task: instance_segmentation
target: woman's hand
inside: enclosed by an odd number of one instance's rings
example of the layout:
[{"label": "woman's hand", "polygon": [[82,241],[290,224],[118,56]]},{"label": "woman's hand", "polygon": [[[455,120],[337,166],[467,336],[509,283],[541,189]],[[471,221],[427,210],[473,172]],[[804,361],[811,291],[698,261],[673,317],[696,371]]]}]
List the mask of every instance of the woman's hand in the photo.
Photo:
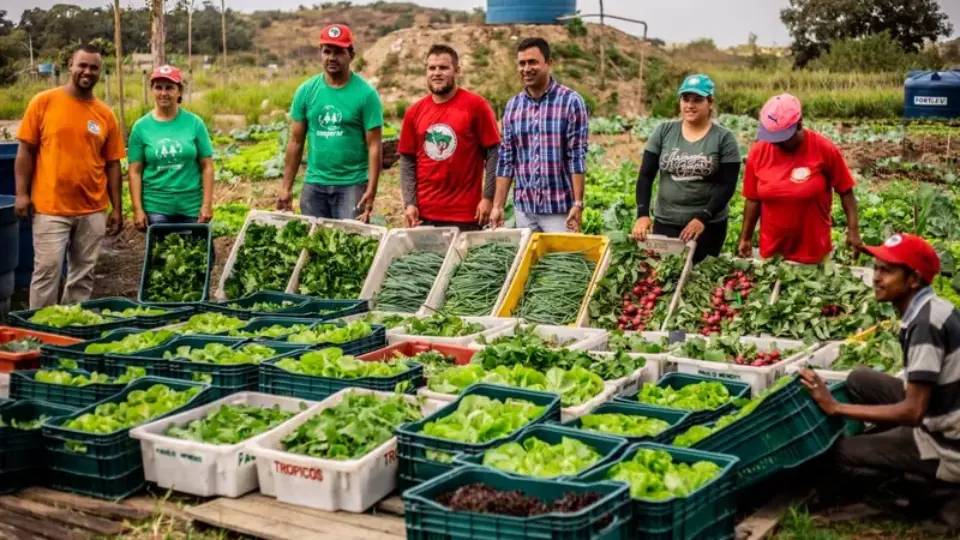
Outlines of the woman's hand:
[{"label": "woman's hand", "polygon": [[705,225],[699,219],[693,218],[681,232],[679,237],[682,242],[696,241],[705,229]]},{"label": "woman's hand", "polygon": [[738,250],[738,256],[745,258],[753,258],[753,250],[752,241],[745,239],[741,239],[739,243]]},{"label": "woman's hand", "polygon": [[640,242],[645,241],[647,236],[652,229],[652,223],[650,217],[639,217],[636,221],[632,231],[632,236],[635,240]]},{"label": "woman's hand", "polygon": [[213,210],[211,206],[204,204],[201,208],[198,218],[198,223],[209,223],[213,218]]},{"label": "woman's hand", "polygon": [[136,228],[141,231],[145,231],[148,225],[147,214],[141,209],[135,209],[134,214],[134,223]]},{"label": "woman's hand", "polygon": [[854,229],[848,229],[846,239],[847,246],[851,249],[854,256],[859,255],[862,250],[864,244],[860,236],[858,231]]}]

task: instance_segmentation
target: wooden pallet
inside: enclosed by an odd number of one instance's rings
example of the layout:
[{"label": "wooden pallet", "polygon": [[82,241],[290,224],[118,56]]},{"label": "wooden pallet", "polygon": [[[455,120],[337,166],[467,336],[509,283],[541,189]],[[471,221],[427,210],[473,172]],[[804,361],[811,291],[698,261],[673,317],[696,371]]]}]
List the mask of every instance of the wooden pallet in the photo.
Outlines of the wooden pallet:
[{"label": "wooden pallet", "polygon": [[402,517],[403,507],[399,497],[391,497],[376,505],[370,512],[362,514],[323,511],[279,502],[256,492],[236,499],[221,498],[189,508],[185,512],[189,517],[198,522],[267,540],[396,540],[406,537],[404,521]]}]

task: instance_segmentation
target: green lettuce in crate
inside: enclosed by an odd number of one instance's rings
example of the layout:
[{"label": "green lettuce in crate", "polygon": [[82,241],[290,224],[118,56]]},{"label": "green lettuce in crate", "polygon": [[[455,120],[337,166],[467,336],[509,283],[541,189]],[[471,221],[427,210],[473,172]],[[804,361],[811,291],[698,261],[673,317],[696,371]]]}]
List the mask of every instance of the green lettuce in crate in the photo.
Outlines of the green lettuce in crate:
[{"label": "green lettuce in crate", "polygon": [[188,402],[202,390],[196,386],[179,392],[163,384],[155,384],[146,390],[134,390],[127,395],[125,401],[119,403],[111,402],[98,405],[92,413],[86,413],[63,424],[65,428],[89,433],[106,434],[122,429],[138,425],[182,406]]},{"label": "green lettuce in crate", "polygon": [[120,318],[131,318],[143,316],[157,316],[167,314],[168,310],[154,307],[142,306],[136,306],[117,311],[109,309],[104,309],[100,312],[106,316],[110,316]]},{"label": "green lettuce in crate", "polygon": [[512,434],[544,414],[545,407],[536,405],[526,400],[510,398],[503,401],[480,395],[469,395],[462,398],[456,410],[451,414],[425,424],[422,430],[424,434],[444,439],[466,443],[485,443]]},{"label": "green lettuce in crate", "polygon": [[195,348],[188,346],[180,346],[174,351],[164,351],[163,359],[170,359],[183,358],[196,363],[205,363],[223,365],[255,364],[275,354],[275,350],[263,347],[267,350],[256,349],[252,351],[245,348],[235,350],[230,346],[216,342],[205,344],[203,348]]},{"label": "green lettuce in crate", "polygon": [[84,352],[91,354],[128,354],[159,346],[174,336],[174,332],[170,330],[156,330],[154,331],[146,331],[134,334],[130,334],[118,340],[104,343],[91,343],[85,347]]},{"label": "green lettuce in crate", "polygon": [[283,338],[293,334],[297,334],[309,331],[309,326],[304,324],[282,325],[284,324],[275,324],[270,326],[261,328],[254,330],[230,330],[229,336],[246,337],[277,338]]},{"label": "green lettuce in crate", "polygon": [[296,264],[306,243],[310,226],[302,220],[296,219],[290,221],[281,228],[266,224],[250,223],[236,257],[230,274],[225,283],[225,292],[228,298],[239,298],[260,291],[285,291]]},{"label": "green lettuce in crate", "polygon": [[285,300],[281,302],[271,302],[265,301],[261,302],[257,302],[249,306],[245,306],[238,302],[227,303],[226,307],[237,310],[256,312],[275,312],[292,307],[297,304],[289,300]]},{"label": "green lettuce in crate", "polygon": [[565,437],[557,444],[551,444],[531,436],[522,442],[510,442],[485,452],[482,464],[506,472],[544,478],[550,478],[565,475],[573,475],[585,470],[599,461],[602,456],[592,447],[576,439]]},{"label": "green lettuce in crate", "polygon": [[207,237],[171,233],[164,236],[160,241],[153,245],[150,254],[150,268],[146,281],[145,299],[149,302],[170,302],[181,303],[202,301],[204,295],[207,275],[208,253]]},{"label": "green lettuce in crate", "polygon": [[580,418],[580,428],[585,430],[629,437],[650,437],[658,435],[670,427],[669,423],[661,419],[636,415],[630,415],[618,413],[598,413],[594,414],[588,414]]},{"label": "green lettuce in crate", "polygon": [[315,296],[332,299],[353,299],[359,297],[379,244],[379,240],[375,237],[351,233],[335,228],[322,227],[305,243],[309,256],[300,274],[299,281],[299,294]]},{"label": "green lettuce in crate", "polygon": [[394,429],[401,424],[419,420],[422,416],[419,406],[410,402],[401,394],[384,397],[366,393],[348,392],[339,404],[319,412],[281,440],[284,451],[324,459],[346,460],[360,458],[394,437]]},{"label": "green lettuce in crate", "polygon": [[644,366],[646,361],[642,358],[633,358],[624,353],[618,353],[610,358],[595,357],[586,351],[553,348],[542,345],[530,345],[528,339],[522,336],[514,336],[510,340],[494,345],[490,345],[477,352],[472,361],[482,364],[485,369],[492,369],[501,365],[510,366],[519,364],[543,371],[556,367],[569,370],[575,367],[581,367],[608,381],[628,376]]},{"label": "green lettuce in crate", "polygon": [[287,341],[294,343],[312,344],[329,343],[342,344],[354,341],[373,334],[373,329],[370,324],[363,321],[357,320],[342,326],[331,324],[323,324],[311,329],[304,330],[287,336]]},{"label": "green lettuce in crate", "polygon": [[214,335],[236,330],[248,324],[248,322],[235,317],[228,316],[221,313],[211,312],[194,315],[184,324],[175,329],[179,334],[186,335],[193,335],[197,334],[204,335]]},{"label": "green lettuce in crate", "polygon": [[30,420],[23,420],[11,419],[9,423],[5,422],[1,416],[0,419],[0,428],[10,427],[10,428],[27,431],[37,430],[41,428],[44,422],[50,418],[46,415],[41,415],[40,417]]},{"label": "green lettuce in crate", "polygon": [[509,367],[501,365],[489,370],[478,364],[468,364],[463,366],[452,367],[431,377],[428,382],[428,387],[431,391],[447,394],[459,394],[475,383],[483,382],[559,394],[564,407],[572,407],[581,405],[598,395],[604,390],[604,382],[601,377],[579,366],[566,370],[555,367],[544,372],[518,364]]},{"label": "green lettuce in crate", "polygon": [[[296,413],[282,410],[278,404],[268,408],[242,404],[235,405],[222,405],[216,410],[201,418],[193,420],[182,426],[172,425],[163,433],[167,436],[190,441],[220,445],[229,445],[236,444],[265,432],[293,417]],[[301,404],[301,410],[305,409],[305,404]]]},{"label": "green lettuce in crate", "polygon": [[23,338],[10,341],[4,343],[0,343],[0,352],[22,353],[35,351],[40,349],[43,343],[39,338],[28,336]]},{"label": "green lettuce in crate", "polygon": [[30,323],[57,328],[62,328],[72,326],[87,326],[103,324],[110,321],[99,314],[91,310],[83,309],[79,304],[67,306],[56,305],[43,308],[34,313],[29,320]]},{"label": "green lettuce in crate", "polygon": [[412,357],[408,357],[400,353],[395,353],[394,360],[411,361],[420,363],[423,367],[425,377],[430,378],[452,367],[456,366],[456,359],[452,356],[447,356],[435,350],[431,350],[416,354]]},{"label": "green lettuce in crate", "polygon": [[290,372],[304,375],[348,379],[372,377],[389,377],[411,370],[410,366],[403,362],[398,360],[379,362],[366,362],[358,360],[353,356],[343,354],[342,350],[337,348],[327,348],[319,351],[306,352],[297,358],[289,357],[283,358],[276,362],[276,367]]},{"label": "green lettuce in crate", "polygon": [[126,368],[125,373],[118,377],[111,377],[105,374],[94,372],[89,375],[77,374],[75,375],[65,371],[49,370],[40,370],[34,376],[34,380],[41,383],[80,387],[92,384],[126,384],[138,378],[146,376],[146,368],[131,366]]},{"label": "green lettuce in crate", "polygon": [[728,403],[734,399],[722,383],[713,381],[705,381],[699,383],[687,385],[677,389],[670,387],[661,387],[645,382],[637,396],[638,402],[664,407],[695,411],[715,409]]},{"label": "green lettuce in crate", "polygon": [[684,463],[674,463],[672,456],[667,451],[640,448],[632,459],[623,461],[611,467],[607,474],[607,479],[628,482],[631,487],[631,496],[636,499],[662,500],[674,497],[686,497],[715,478],[722,470],[717,464],[706,461],[699,461],[692,464]]}]

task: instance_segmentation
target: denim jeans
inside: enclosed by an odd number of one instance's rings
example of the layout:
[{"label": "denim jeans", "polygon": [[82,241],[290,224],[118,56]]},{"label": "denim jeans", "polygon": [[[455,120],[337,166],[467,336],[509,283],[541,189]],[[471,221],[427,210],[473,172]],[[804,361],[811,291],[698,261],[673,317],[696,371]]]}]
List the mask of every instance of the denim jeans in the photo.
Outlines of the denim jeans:
[{"label": "denim jeans", "polygon": [[314,217],[345,220],[356,219],[362,212],[357,209],[357,205],[365,192],[367,187],[367,182],[348,186],[334,186],[305,183],[300,196],[300,208],[303,215]]},{"label": "denim jeans", "polygon": [[198,217],[193,215],[193,217],[181,215],[168,215],[153,213],[148,213],[147,216],[148,225],[161,224],[183,224],[198,223]]}]

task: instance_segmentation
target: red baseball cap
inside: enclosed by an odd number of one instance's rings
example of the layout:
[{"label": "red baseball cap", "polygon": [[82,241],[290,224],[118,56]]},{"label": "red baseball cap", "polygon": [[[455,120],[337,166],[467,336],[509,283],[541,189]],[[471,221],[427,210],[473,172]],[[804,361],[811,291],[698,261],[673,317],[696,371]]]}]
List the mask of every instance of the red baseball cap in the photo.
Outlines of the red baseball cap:
[{"label": "red baseball cap", "polygon": [[927,283],[931,283],[940,270],[940,262],[938,254],[931,244],[922,238],[911,234],[902,233],[891,236],[881,246],[864,246],[864,250],[880,260],[888,263],[907,267],[919,274]]},{"label": "red baseball cap", "polygon": [[319,43],[322,45],[326,44],[343,48],[349,48],[353,43],[353,38],[351,30],[345,25],[335,24],[326,26],[321,30]]},{"label": "red baseball cap", "polygon": [[765,142],[778,143],[788,140],[797,132],[798,124],[802,117],[802,108],[800,100],[787,92],[769,99],[764,105],[760,113],[760,124],[758,132],[758,139]]},{"label": "red baseball cap", "polygon": [[154,69],[150,78],[151,82],[157,79],[166,79],[178,84],[182,84],[183,79],[181,71],[177,68],[171,65],[163,65]]}]

